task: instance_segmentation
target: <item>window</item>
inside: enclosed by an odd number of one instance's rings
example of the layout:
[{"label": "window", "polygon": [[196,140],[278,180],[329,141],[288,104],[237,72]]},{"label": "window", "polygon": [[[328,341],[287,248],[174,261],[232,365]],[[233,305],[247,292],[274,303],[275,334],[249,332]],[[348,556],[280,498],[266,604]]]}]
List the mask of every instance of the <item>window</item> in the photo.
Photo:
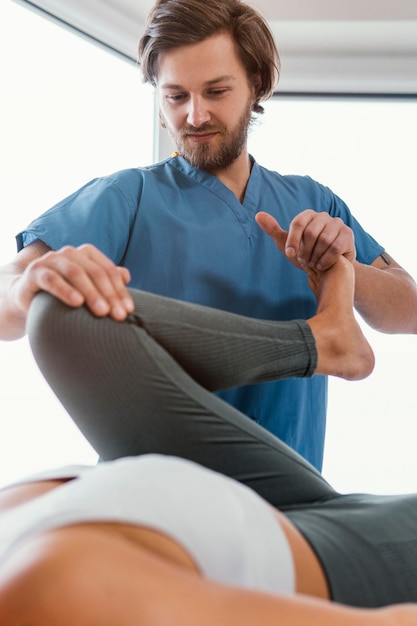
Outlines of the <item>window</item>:
[{"label": "window", "polygon": [[[266,104],[264,115],[250,135],[250,151],[261,164],[284,173],[307,174],[329,187],[346,201],[352,212],[370,234],[382,244],[395,260],[417,279],[417,261],[415,253],[415,233],[417,225],[417,203],[415,189],[415,173],[417,134],[417,100],[407,99],[300,98],[294,99],[278,96]],[[324,475],[338,490],[345,491],[404,492],[417,490],[415,451],[417,402],[414,392],[416,337],[412,335],[388,335],[375,332],[363,323],[363,328],[376,353],[376,368],[371,377],[363,381],[352,383],[336,379],[330,379],[329,400]]]},{"label": "window", "polygon": [[[2,100],[0,124],[2,209],[0,215],[0,264],[8,262],[16,252],[13,236],[36,216],[92,178],[127,167],[149,164],[153,159],[153,139],[154,105],[153,90],[142,84],[139,69],[114,55],[10,0],[6,0],[0,4],[0,42],[2,62]],[[76,462],[94,462],[97,456],[83,439],[47,386],[32,359],[26,339],[10,343],[0,342],[0,365],[2,377],[0,435],[0,484],[41,468]]]}]

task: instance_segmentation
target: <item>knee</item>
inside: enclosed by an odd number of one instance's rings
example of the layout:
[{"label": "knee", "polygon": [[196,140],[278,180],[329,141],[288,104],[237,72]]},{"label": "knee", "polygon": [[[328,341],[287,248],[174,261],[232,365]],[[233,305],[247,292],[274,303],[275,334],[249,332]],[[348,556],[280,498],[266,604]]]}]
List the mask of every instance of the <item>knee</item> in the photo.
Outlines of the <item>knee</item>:
[{"label": "knee", "polygon": [[57,326],[65,316],[67,311],[72,310],[59,300],[50,294],[45,292],[39,292],[33,299],[27,317],[27,324],[26,328],[28,335],[31,340],[48,338]]},{"label": "knee", "polygon": [[82,345],[90,325],[91,315],[85,307],[73,308],[68,306],[47,292],[39,292],[33,300],[28,315],[26,328],[31,349],[41,369],[45,366],[55,368],[59,363],[59,355],[68,353]]}]

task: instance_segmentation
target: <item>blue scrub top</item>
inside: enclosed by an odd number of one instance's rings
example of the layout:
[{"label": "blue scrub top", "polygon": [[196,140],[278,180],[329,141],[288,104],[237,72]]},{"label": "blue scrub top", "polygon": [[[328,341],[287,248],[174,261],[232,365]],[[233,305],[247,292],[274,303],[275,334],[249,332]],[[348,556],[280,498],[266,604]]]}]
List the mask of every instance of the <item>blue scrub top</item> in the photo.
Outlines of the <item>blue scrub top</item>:
[{"label": "blue scrub top", "polygon": [[[354,232],[358,261],[370,265],[384,249],[359,225],[344,202],[329,189],[308,177],[281,175],[263,168],[254,161],[243,203],[215,177],[193,167],[183,157],[177,156],[152,166],[125,170],[92,181],[36,219],[17,238],[19,249],[39,238],[54,250],[66,245],[93,244],[116,263],[127,267],[131,274],[131,287],[259,318],[277,320],[306,319],[315,314],[316,300],[308,286],[306,275],[291,264],[279,253],[274,243],[257,225],[254,218],[258,211],[268,211],[286,230],[295,215],[306,209],[328,212],[333,217],[340,217]],[[315,375],[312,379],[293,379],[234,388],[217,394],[291,446],[320,470],[322,466],[327,404],[327,378]]]}]

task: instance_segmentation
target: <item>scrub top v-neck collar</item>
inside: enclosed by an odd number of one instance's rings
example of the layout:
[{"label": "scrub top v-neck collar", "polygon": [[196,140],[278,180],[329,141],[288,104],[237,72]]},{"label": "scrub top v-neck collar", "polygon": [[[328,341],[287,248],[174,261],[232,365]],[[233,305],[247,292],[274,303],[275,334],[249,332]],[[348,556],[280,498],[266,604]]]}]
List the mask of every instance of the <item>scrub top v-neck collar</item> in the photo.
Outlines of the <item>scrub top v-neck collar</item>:
[{"label": "scrub top v-neck collar", "polygon": [[185,159],[180,156],[175,156],[170,160],[170,164],[203,186],[209,191],[215,195],[230,208],[241,225],[249,239],[254,228],[258,228],[254,219],[259,206],[259,198],[261,189],[260,180],[260,169],[254,159],[250,156],[251,166],[251,171],[247,185],[243,202],[241,203],[233,192],[216,177],[209,173],[194,167]]}]

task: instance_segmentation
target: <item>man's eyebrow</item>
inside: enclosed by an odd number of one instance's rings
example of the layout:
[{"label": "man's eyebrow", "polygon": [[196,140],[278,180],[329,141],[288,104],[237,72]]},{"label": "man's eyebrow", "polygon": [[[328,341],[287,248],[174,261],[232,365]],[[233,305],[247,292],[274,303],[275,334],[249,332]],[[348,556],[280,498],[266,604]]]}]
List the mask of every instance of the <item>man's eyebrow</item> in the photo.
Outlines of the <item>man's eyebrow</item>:
[{"label": "man's eyebrow", "polygon": [[236,77],[233,75],[224,75],[217,78],[206,82],[205,84],[208,86],[221,82],[232,81],[236,80]]},{"label": "man's eyebrow", "polygon": [[[217,78],[207,81],[203,84],[206,86],[212,86],[218,83],[226,81],[233,81],[237,78],[233,75],[224,75]],[[173,83],[165,83],[159,86],[162,89],[183,90],[185,89],[182,85]]]}]

